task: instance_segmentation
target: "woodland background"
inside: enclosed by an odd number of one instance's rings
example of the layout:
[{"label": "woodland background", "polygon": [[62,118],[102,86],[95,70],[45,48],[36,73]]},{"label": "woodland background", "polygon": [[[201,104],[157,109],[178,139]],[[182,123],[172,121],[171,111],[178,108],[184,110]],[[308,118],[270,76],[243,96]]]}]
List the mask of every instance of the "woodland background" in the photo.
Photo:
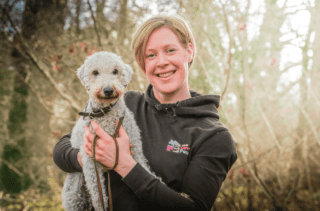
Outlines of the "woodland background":
[{"label": "woodland background", "polygon": [[78,117],[77,112],[83,109],[87,100],[87,96],[75,73],[87,56],[95,52],[104,50],[117,53],[134,68],[133,79],[128,89],[145,91],[148,83],[144,75],[138,68],[130,49],[131,37],[134,31],[147,17],[160,12],[176,13],[185,18],[192,27],[198,50],[189,78],[191,88],[202,94],[221,94],[221,103],[219,110],[222,122],[229,128],[235,141],[239,158],[229,172],[212,210],[302,210],[319,210],[320,204],[320,108],[320,0],[196,0],[148,0],[0,0],[0,7],[0,195],[0,210],[63,210],[60,194],[66,174],[56,167],[52,158],[53,147],[63,135],[70,131]]}]

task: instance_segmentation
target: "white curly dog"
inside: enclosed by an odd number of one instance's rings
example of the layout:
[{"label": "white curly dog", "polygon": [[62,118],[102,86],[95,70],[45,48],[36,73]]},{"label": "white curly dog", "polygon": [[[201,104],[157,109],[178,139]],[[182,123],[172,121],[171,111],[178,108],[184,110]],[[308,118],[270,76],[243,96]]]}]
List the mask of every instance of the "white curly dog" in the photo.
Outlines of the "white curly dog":
[{"label": "white curly dog", "polygon": [[[143,154],[142,144],[140,138],[140,132],[133,115],[126,106],[123,97],[124,91],[130,80],[133,72],[131,67],[123,62],[119,56],[113,53],[102,51],[94,54],[88,57],[83,65],[77,70],[77,75],[86,89],[89,96],[89,100],[84,112],[98,112],[103,108],[113,105],[110,111],[105,115],[101,117],[95,117],[94,119],[109,135],[113,135],[116,129],[115,122],[124,115],[123,126],[133,146],[131,151],[134,151],[133,158],[144,167],[147,171],[151,173],[150,169]],[[83,172],[68,173],[64,184],[62,196],[64,208],[68,211],[73,211],[90,209],[92,205],[96,211],[104,210],[103,209],[100,199],[96,173],[93,161],[85,152],[83,147],[84,143],[84,126],[88,126],[93,133],[93,130],[90,123],[91,119],[87,117],[86,118],[80,117],[72,131],[71,140],[72,147],[80,149],[80,155],[82,156]],[[101,185],[104,202],[104,207],[108,208],[108,199],[105,186],[102,166],[97,164]],[[86,201],[86,194],[82,187],[84,182],[90,195],[90,200]]]}]

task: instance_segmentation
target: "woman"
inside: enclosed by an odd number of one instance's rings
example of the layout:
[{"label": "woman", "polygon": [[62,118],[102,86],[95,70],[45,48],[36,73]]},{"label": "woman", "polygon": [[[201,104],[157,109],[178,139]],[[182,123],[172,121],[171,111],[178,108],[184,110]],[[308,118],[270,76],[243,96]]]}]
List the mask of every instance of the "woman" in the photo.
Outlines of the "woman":
[{"label": "woman", "polygon": [[[111,185],[114,210],[205,210],[211,209],[228,171],[237,158],[235,147],[231,136],[228,130],[220,121],[217,109],[219,105],[219,95],[201,95],[189,89],[188,82],[188,76],[196,51],[196,47],[191,30],[184,20],[178,16],[157,16],[148,20],[138,29],[133,38],[132,47],[136,60],[150,83],[144,94],[136,91],[128,91],[124,96],[127,106],[134,114],[138,125],[141,131],[144,153],[152,170],[161,177],[165,185],[151,175],[132,159],[129,147],[129,139],[122,126],[120,130],[118,140],[120,151],[120,157],[116,169],[111,172]],[[61,139],[54,148],[54,161],[64,172],[72,172],[81,171],[81,159],[77,150],[72,148],[70,142],[70,133]],[[92,121],[92,125],[99,137],[96,148],[96,155],[103,154],[97,160],[107,166],[112,166],[115,159],[115,147],[112,138],[101,129],[98,124]],[[91,150],[94,135],[86,127],[84,140],[86,153],[92,157]],[[188,194],[190,198],[182,197],[181,192]]]}]

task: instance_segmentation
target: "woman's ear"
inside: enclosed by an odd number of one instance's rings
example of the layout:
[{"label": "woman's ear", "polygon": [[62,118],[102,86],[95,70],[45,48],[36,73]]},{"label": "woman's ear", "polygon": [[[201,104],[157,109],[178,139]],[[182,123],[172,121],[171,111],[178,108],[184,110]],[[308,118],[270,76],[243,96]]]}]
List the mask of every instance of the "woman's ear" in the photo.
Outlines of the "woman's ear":
[{"label": "woman's ear", "polygon": [[194,45],[192,43],[188,43],[188,49],[187,47],[188,55],[188,63],[189,65],[192,61],[194,57]]}]

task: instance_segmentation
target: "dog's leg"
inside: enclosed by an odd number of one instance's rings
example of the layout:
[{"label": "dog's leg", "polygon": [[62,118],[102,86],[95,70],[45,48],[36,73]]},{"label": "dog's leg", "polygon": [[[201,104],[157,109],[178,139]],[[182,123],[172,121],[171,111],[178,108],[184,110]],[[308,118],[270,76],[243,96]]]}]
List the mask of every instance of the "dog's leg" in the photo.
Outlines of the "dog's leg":
[{"label": "dog's leg", "polygon": [[77,172],[75,173],[68,173],[65,181],[62,193],[63,201],[63,205],[66,211],[81,211],[85,210],[90,207],[90,205],[85,196],[85,192],[82,191],[81,188],[83,184],[83,179],[82,174],[81,172]]}]

